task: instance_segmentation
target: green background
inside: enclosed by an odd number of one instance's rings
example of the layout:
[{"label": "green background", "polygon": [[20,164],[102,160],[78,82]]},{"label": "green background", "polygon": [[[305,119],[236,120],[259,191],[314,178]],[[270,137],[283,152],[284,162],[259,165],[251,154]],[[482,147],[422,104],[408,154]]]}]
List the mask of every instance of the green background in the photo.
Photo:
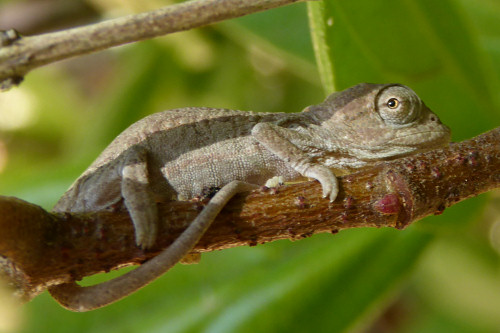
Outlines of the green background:
[{"label": "green background", "polygon": [[[360,82],[398,82],[411,86],[452,130],[455,142],[474,136],[500,125],[500,3],[495,0],[375,0],[331,1],[297,4],[191,31],[130,45],[41,68],[28,75],[21,87],[0,95],[0,194],[16,196],[50,209],[72,182],[119,132],[143,116],[165,109],[189,106],[205,106],[271,112],[296,112],[323,99],[331,91],[340,90]],[[205,254],[199,265],[177,266],[166,275],[135,294],[111,306],[87,313],[72,313],[63,309],[45,293],[23,307],[19,332],[299,332],[339,332],[357,330],[379,332],[496,332],[500,327],[500,197],[498,192],[465,201],[445,211],[443,215],[427,218],[403,231],[388,229],[364,229],[344,231],[336,235],[318,235],[296,242],[284,241]],[[131,9],[105,0],[91,2],[105,15],[127,12]],[[165,5],[165,1],[142,1],[138,11]],[[97,276],[86,280],[90,283],[109,277]]]}]

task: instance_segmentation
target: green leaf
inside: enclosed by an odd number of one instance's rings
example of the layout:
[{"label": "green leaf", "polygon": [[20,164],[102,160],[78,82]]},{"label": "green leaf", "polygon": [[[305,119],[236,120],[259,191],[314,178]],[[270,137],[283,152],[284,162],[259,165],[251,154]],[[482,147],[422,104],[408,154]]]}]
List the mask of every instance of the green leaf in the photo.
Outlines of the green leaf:
[{"label": "green leaf", "polygon": [[314,55],[310,46],[311,42],[307,24],[307,18],[305,14],[305,4],[299,4],[291,6],[286,6],[250,15],[244,16],[235,20],[237,23],[269,41],[273,45],[281,49],[313,63]]},{"label": "green leaf", "polygon": [[379,307],[412,269],[422,250],[431,238],[428,234],[413,232],[399,233],[393,230],[375,231],[363,232],[348,232],[332,240],[331,244],[316,245],[315,250],[284,263],[278,263],[274,270],[269,271],[270,276],[257,278],[256,286],[240,294],[238,298],[226,306],[218,316],[214,316],[206,331],[213,332],[297,331],[314,331],[327,329],[331,332],[341,332],[369,322],[370,310]]}]

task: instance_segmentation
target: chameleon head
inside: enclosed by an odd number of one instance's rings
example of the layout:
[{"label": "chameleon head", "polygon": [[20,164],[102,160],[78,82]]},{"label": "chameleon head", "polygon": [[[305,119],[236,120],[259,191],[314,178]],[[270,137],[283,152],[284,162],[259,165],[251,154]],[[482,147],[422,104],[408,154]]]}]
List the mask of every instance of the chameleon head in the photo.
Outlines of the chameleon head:
[{"label": "chameleon head", "polygon": [[321,105],[311,107],[310,111],[321,124],[321,127],[335,137],[341,147],[363,159],[381,159],[404,155],[413,152],[443,146],[450,142],[450,130],[439,119],[420,99],[414,91],[404,85],[394,84],[371,84],[363,83],[329,96]]}]

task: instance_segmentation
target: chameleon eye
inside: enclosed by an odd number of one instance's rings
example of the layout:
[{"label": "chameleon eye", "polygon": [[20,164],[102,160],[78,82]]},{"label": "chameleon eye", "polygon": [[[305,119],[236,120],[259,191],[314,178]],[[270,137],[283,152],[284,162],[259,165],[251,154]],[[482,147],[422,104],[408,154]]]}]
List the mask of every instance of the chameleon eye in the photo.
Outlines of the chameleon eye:
[{"label": "chameleon eye", "polygon": [[394,109],[398,107],[400,103],[399,104],[399,100],[395,98],[390,98],[387,103],[387,105],[390,109]]},{"label": "chameleon eye", "polygon": [[406,86],[400,85],[388,85],[379,92],[376,98],[376,107],[379,114],[385,123],[393,127],[400,127],[409,126],[419,115],[422,104],[416,93]]}]

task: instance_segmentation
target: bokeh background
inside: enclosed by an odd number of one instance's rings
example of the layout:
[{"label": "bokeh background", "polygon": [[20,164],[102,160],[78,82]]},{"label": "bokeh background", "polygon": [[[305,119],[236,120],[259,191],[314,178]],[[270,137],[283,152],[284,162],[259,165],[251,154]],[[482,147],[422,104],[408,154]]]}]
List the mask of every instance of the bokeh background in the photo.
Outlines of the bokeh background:
[{"label": "bokeh background", "polygon": [[[453,131],[453,140],[464,140],[500,125],[500,3],[496,0],[417,0],[413,1],[331,0],[309,4],[301,3],[198,29],[121,47],[39,68],[28,75],[20,87],[0,95],[0,194],[15,196],[50,209],[72,182],[117,134],[141,117],[165,109],[189,106],[205,106],[271,112],[296,112],[321,101],[329,92],[362,82],[398,82],[410,85]],[[283,241],[204,254],[200,265],[177,266],[163,277],[135,294],[111,306],[87,313],[72,313],[63,309],[45,293],[22,307],[15,324],[1,307],[0,327],[15,332],[333,332],[351,331],[384,332],[500,332],[500,194],[496,191],[474,198],[446,210],[442,215],[426,218],[405,230],[365,229],[343,231],[336,235],[323,234],[295,242]],[[157,8],[172,3],[164,0],[45,0],[17,1],[1,0],[0,5],[0,29],[15,28],[28,35]],[[85,283],[95,283],[117,272],[85,279]]]}]

